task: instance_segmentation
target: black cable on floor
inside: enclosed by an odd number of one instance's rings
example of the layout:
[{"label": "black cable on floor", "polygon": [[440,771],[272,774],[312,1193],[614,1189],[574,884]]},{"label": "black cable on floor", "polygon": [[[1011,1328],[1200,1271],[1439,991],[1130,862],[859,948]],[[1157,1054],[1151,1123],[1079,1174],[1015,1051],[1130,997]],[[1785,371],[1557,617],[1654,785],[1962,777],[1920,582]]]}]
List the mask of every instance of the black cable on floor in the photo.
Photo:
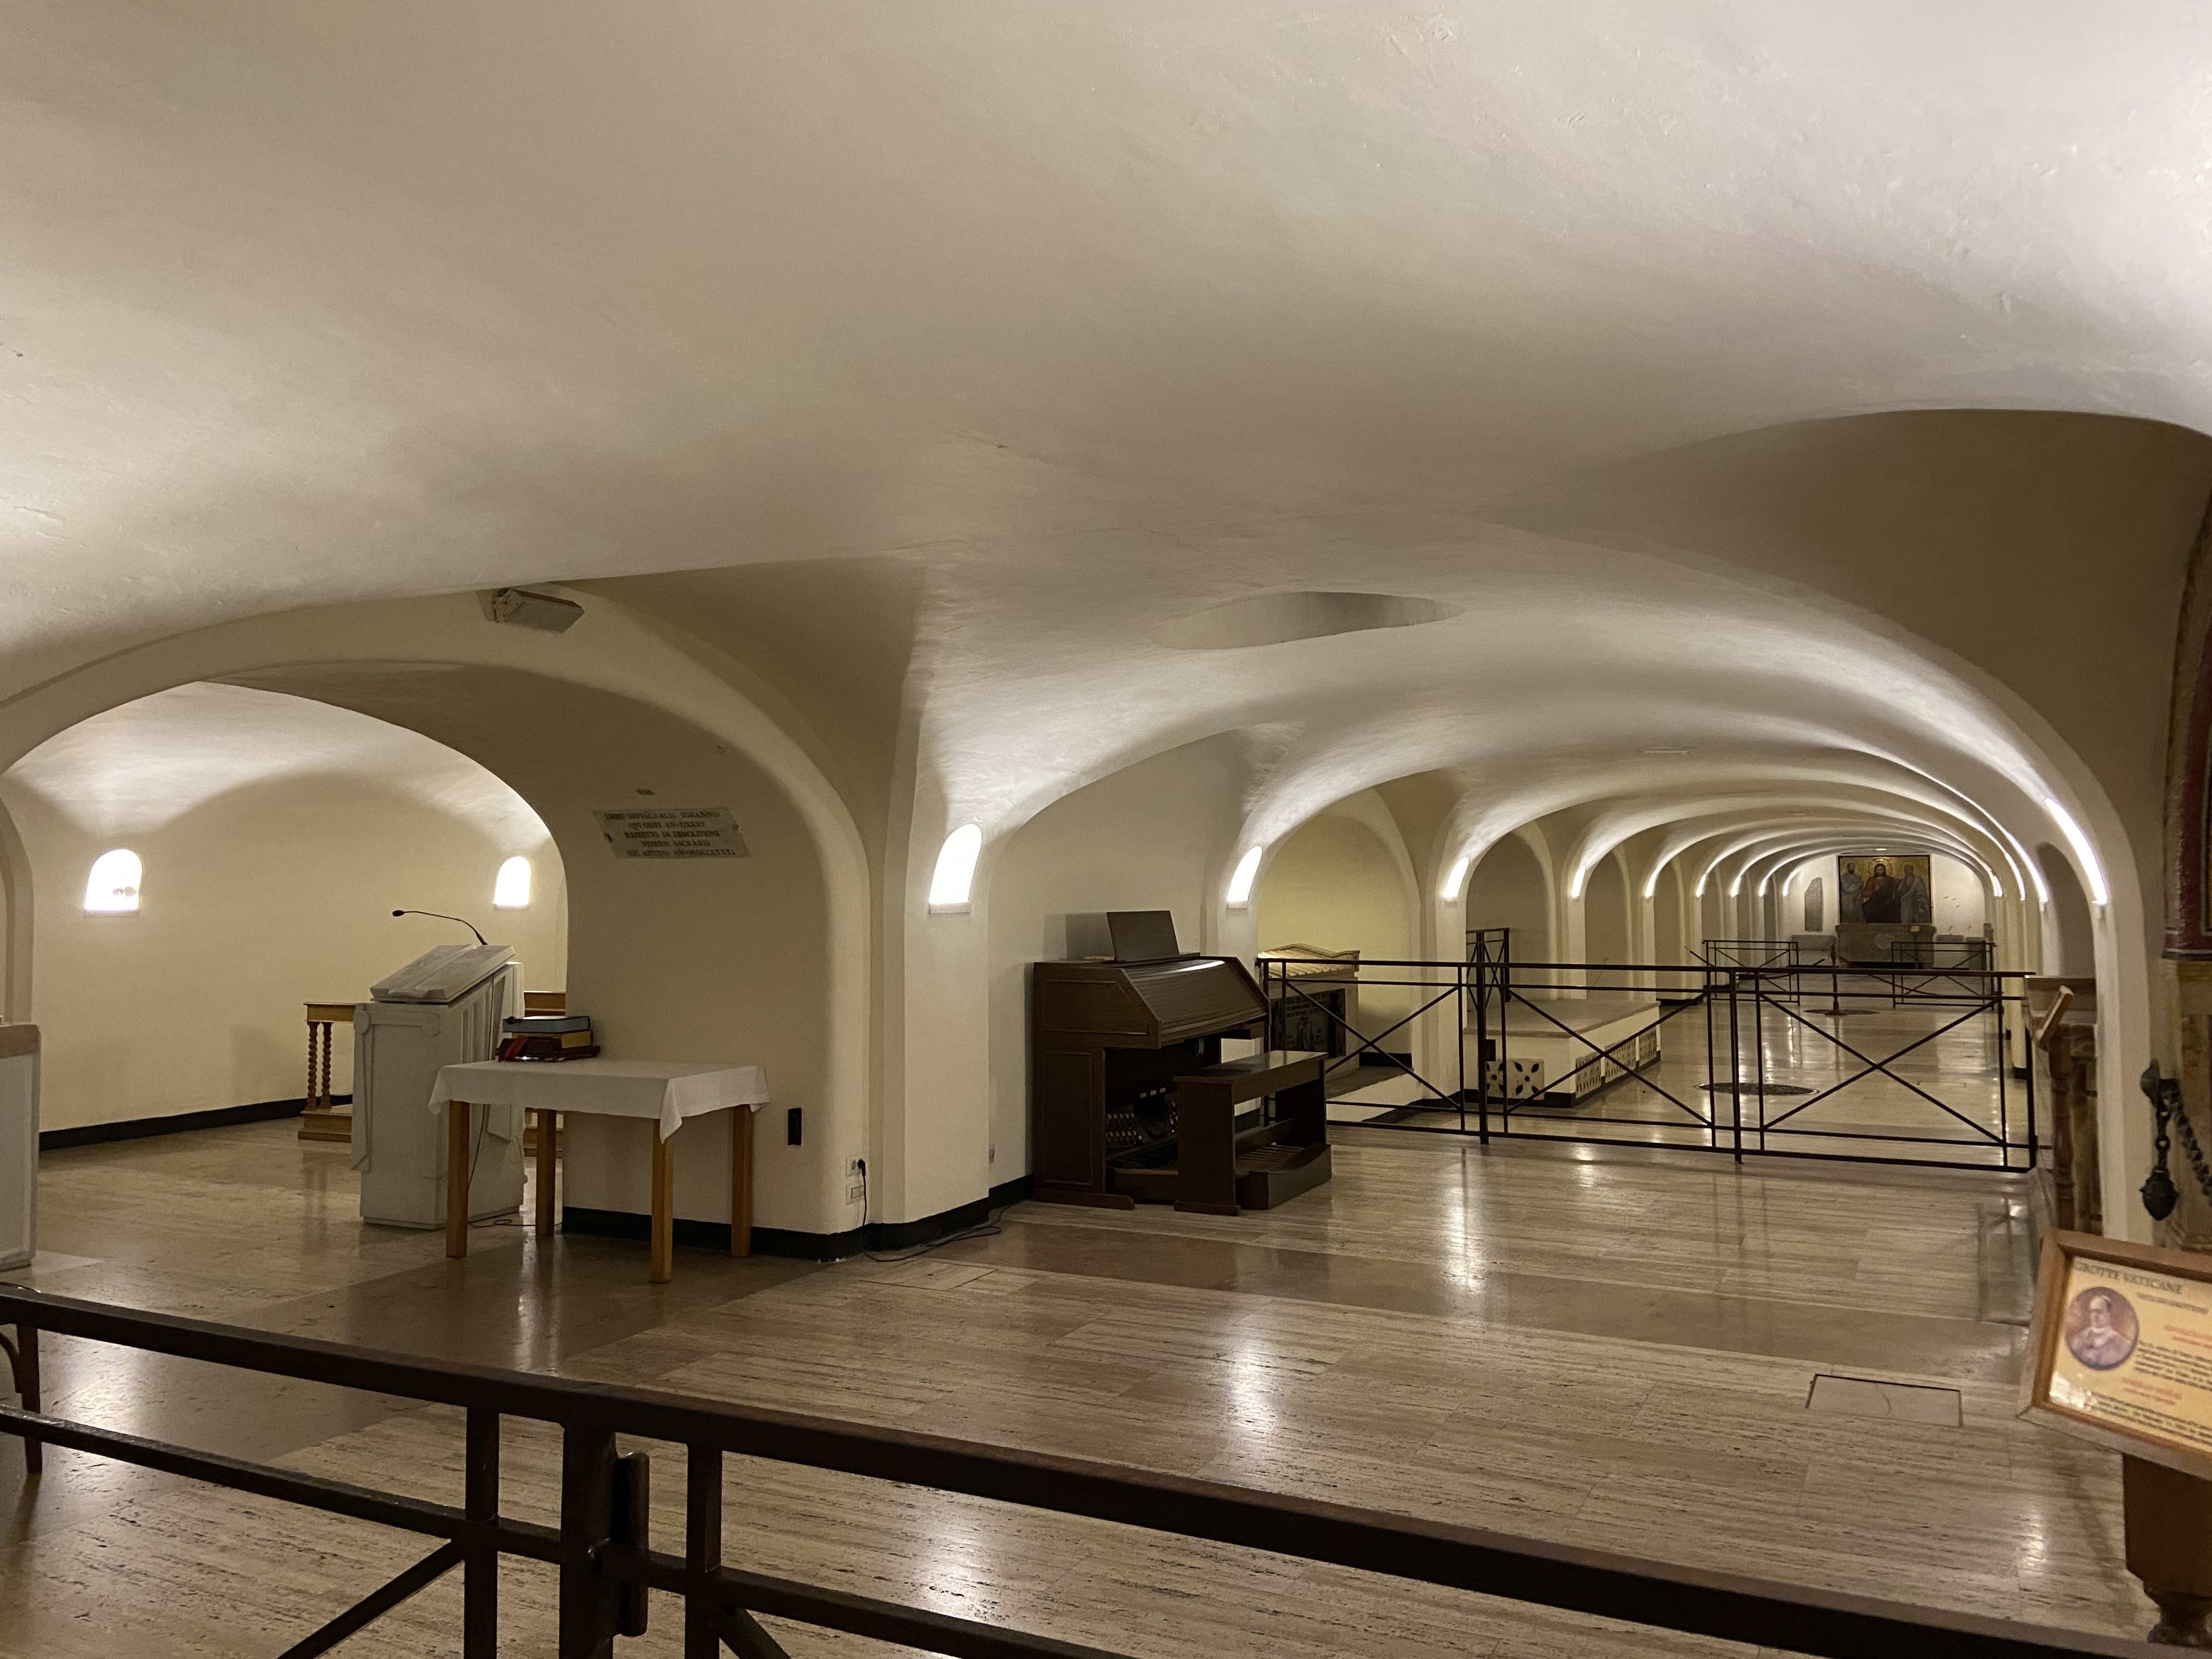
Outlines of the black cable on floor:
[{"label": "black cable on floor", "polygon": [[[884,1263],[896,1263],[915,1259],[954,1243],[1000,1234],[1003,1231],[999,1220],[1006,1206],[990,1212],[986,1221],[967,1230],[896,1253],[881,1253],[864,1249],[862,1254],[870,1261]],[[863,1211],[862,1231],[865,1237],[870,1205],[866,1160],[857,1161],[861,1179]]]}]

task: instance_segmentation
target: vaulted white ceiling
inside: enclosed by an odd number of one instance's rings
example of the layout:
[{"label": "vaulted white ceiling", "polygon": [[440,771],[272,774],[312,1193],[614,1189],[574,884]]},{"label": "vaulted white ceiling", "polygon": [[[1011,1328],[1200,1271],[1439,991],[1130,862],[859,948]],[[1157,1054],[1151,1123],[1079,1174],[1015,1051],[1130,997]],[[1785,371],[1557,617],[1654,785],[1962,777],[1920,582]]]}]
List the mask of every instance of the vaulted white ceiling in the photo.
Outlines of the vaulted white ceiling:
[{"label": "vaulted white ceiling", "polygon": [[[895,709],[851,690],[849,666],[787,652],[791,694],[840,751],[887,772],[906,718],[954,814],[1005,826],[1115,766],[1215,731],[1247,731],[1260,757],[1247,828],[1263,840],[1346,793],[1417,772],[1452,781],[1455,845],[1565,807],[1843,787],[1957,806],[2049,840],[2048,793],[2106,835],[2154,839],[2162,700],[2182,560],[2211,480],[2212,59],[2198,7],[1722,3],[1247,3],[823,0],[381,0],[375,5],[18,0],[0,15],[0,693],[145,638],[250,611],[521,580],[608,581],[711,634],[718,582],[733,614],[797,564],[866,558],[916,575],[888,602],[908,660]],[[1170,650],[1157,630],[1224,602],[1294,590],[1395,594],[1455,609],[1443,621],[1220,651]]]},{"label": "vaulted white ceiling", "polygon": [[0,794],[33,792],[55,812],[96,836],[124,837],[150,833],[223,794],[270,783],[331,779],[371,782],[434,810],[476,823],[500,844],[535,849],[550,838],[536,812],[514,789],[475,761],[413,731],[327,702],[240,686],[197,683],[132,701],[71,727],[34,749],[0,775]]}]

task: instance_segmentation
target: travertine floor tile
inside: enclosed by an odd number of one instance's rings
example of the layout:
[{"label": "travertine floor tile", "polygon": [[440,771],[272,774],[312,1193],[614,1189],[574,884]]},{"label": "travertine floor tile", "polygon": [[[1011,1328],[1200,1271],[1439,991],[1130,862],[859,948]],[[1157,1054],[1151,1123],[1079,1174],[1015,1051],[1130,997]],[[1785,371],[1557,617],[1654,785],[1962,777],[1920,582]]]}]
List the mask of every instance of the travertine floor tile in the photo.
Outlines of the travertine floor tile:
[{"label": "travertine floor tile", "polygon": [[[1340,1131],[1335,1182],[1276,1211],[1229,1218],[1017,1206],[999,1234],[908,1260],[820,1267],[682,1251],[672,1285],[643,1285],[637,1246],[486,1229],[467,1261],[447,1262],[437,1237],[361,1227],[343,1155],[267,1125],[73,1152],[49,1161],[43,1200],[55,1255],[33,1276],[49,1288],[283,1329],[1088,1456],[1717,1569],[2128,1635],[2152,1614],[2120,1564],[2117,1460],[2014,1419],[2024,1257],[2013,1234],[2017,1194],[2004,1176],[1705,1164],[1626,1147],[1581,1155]],[[927,1492],[732,1459],[726,1499],[730,1554],[750,1565],[1159,1659],[1224,1655],[1715,1656],[1752,1650]],[[273,1653],[423,1551],[418,1540],[57,1452],[40,1491],[19,1494],[18,1453],[0,1444],[0,1656]],[[49,1400],[89,1419],[455,1501],[461,1488],[458,1414],[52,1341]],[[1958,1389],[1957,1425],[1807,1412],[1818,1370]],[[348,1653],[412,1656],[452,1646],[459,1589],[443,1583],[353,1641]],[[507,1512],[550,1521],[557,1497],[557,1443],[542,1425],[507,1425]],[[551,1652],[551,1576],[511,1563],[507,1654]],[[787,1626],[777,1632],[794,1655],[891,1653],[879,1644]],[[681,1458],[656,1458],[657,1525],[678,1536]],[[677,1653],[679,1620],[664,1599],[639,1655]]]}]

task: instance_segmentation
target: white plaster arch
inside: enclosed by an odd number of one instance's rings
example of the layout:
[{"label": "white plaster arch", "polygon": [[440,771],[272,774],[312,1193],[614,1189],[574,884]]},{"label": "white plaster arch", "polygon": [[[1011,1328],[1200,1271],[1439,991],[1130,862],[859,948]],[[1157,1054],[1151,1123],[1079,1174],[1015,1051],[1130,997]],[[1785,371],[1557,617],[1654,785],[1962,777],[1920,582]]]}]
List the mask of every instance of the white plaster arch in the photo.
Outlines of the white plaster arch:
[{"label": "white plaster arch", "polygon": [[850,813],[805,745],[739,689],[744,672],[672,630],[640,620],[604,597],[589,599],[585,621],[559,636],[489,623],[472,594],[341,606],[260,617],[161,639],[57,677],[0,702],[0,769],[56,733],[106,709],[180,684],[334,666],[447,665],[507,670],[581,686],[657,710],[726,741],[766,771],[805,823],[821,866],[830,918],[825,1097],[832,1121],[857,1147],[880,1139],[880,1103],[871,1100],[870,868]]}]

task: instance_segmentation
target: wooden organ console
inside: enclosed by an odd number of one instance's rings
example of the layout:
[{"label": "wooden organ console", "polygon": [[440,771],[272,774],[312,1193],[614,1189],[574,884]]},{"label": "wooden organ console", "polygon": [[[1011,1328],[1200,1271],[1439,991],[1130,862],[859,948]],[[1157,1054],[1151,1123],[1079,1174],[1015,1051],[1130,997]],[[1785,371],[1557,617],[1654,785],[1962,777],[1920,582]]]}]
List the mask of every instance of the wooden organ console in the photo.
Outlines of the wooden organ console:
[{"label": "wooden organ console", "polygon": [[1143,962],[1070,961],[1034,963],[1030,982],[1031,1146],[1035,1198],[1043,1201],[1127,1209],[1142,1199],[1216,1214],[1271,1206],[1329,1179],[1322,1054],[1270,1051],[1224,1062],[1219,1050],[1224,1037],[1259,1036],[1269,1020],[1266,999],[1248,969],[1233,957],[1180,957]]}]

